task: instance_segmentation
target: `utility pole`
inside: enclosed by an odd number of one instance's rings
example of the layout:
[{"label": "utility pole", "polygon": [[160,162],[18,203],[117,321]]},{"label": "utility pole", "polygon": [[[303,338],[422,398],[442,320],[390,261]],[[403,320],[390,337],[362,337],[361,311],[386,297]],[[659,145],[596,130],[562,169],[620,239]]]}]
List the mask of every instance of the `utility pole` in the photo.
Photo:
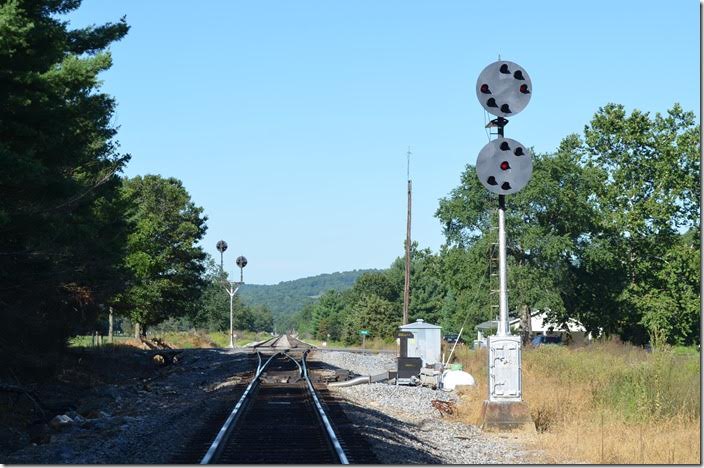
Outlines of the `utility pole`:
[{"label": "utility pole", "polygon": [[411,244],[411,218],[412,196],[412,182],[410,176],[410,160],[411,152],[409,146],[407,154],[407,219],[405,261],[405,272],[403,312],[403,325],[408,324],[409,318],[410,286],[410,266]]}]

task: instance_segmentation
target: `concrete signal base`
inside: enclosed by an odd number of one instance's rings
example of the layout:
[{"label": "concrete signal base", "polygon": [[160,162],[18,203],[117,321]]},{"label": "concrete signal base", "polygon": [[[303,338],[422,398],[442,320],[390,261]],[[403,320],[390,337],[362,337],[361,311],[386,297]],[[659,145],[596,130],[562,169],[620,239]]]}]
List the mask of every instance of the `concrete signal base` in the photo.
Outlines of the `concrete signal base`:
[{"label": "concrete signal base", "polygon": [[535,426],[530,414],[528,406],[525,402],[521,401],[511,402],[494,402],[485,400],[482,407],[480,421],[481,419],[481,430],[487,432],[505,432],[509,431],[526,432],[536,432]]}]

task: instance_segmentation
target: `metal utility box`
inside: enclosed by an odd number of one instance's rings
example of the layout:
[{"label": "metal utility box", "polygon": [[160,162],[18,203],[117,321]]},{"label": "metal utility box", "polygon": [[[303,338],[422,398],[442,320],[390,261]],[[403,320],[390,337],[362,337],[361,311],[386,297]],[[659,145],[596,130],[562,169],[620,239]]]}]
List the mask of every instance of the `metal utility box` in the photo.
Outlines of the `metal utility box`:
[{"label": "metal utility box", "polygon": [[409,332],[413,333],[413,338],[407,338],[407,357],[419,357],[422,361],[423,367],[431,366],[441,363],[441,327],[429,323],[425,323],[422,319],[418,319],[416,322],[400,326],[399,329],[402,332]]},{"label": "metal utility box", "polygon": [[398,380],[409,379],[417,377],[420,372],[422,363],[420,358],[414,357],[398,357],[398,371],[397,378]]},{"label": "metal utility box", "polygon": [[489,361],[489,396],[490,401],[521,401],[522,397],[522,387],[520,367],[521,365],[521,340],[520,336],[510,335],[508,336],[490,336],[488,345],[489,351],[488,355]]}]

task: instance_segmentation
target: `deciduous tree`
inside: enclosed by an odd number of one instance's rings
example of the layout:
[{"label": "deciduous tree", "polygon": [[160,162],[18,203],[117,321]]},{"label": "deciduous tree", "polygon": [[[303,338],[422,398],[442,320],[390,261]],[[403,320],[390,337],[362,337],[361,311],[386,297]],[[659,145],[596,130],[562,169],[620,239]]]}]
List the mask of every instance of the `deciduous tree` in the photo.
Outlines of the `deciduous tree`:
[{"label": "deciduous tree", "polygon": [[123,196],[130,204],[129,218],[135,227],[129,236],[126,263],[134,279],[125,293],[119,297],[119,306],[128,312],[132,320],[139,325],[143,335],[145,327],[158,323],[170,316],[192,315],[205,286],[203,277],[205,254],[197,243],[203,236],[207,228],[202,208],[195,205],[181,182],[173,177],[168,179],[153,175],[124,180]]}]

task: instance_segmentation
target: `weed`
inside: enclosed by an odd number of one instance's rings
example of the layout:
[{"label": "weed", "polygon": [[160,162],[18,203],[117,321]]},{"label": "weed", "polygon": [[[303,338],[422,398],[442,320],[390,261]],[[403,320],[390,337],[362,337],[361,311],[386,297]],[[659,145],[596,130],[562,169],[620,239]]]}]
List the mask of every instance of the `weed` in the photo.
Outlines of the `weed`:
[{"label": "weed", "polygon": [[[638,347],[612,341],[607,341],[577,348],[550,346],[524,350],[522,380],[524,399],[529,406],[538,433],[534,443],[535,447],[545,450],[559,462],[566,463],[578,460],[594,463],[700,463],[700,368],[699,353],[692,349],[659,347],[652,354]],[[456,359],[477,381],[476,389],[462,393],[458,417],[466,422],[477,424],[482,404],[487,397],[487,358],[485,349],[475,351],[464,348],[456,351]]]}]

